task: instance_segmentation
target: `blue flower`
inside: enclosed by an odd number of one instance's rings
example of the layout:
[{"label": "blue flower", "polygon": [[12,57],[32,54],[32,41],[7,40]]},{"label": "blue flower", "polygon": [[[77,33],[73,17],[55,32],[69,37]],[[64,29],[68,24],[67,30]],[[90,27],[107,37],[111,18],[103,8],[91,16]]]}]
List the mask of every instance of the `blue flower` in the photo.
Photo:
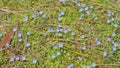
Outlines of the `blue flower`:
[{"label": "blue flower", "polygon": [[61,43],[59,43],[58,46],[59,48],[63,48],[63,44]]},{"label": "blue flower", "polygon": [[55,54],[51,54],[53,55],[51,56],[53,59],[57,57],[56,56]]},{"label": "blue flower", "polygon": [[104,57],[108,55],[108,52],[106,51],[104,51],[103,54]]},{"label": "blue flower", "polygon": [[112,23],[114,20],[113,16],[111,19]]},{"label": "blue flower", "polygon": [[105,39],[108,41],[110,41],[112,39],[108,37],[108,38]]},{"label": "blue flower", "polygon": [[82,12],[83,10],[83,8],[81,8],[80,7],[79,12]]},{"label": "blue flower", "polygon": [[68,64],[67,68],[73,68],[73,64]]},{"label": "blue flower", "polygon": [[102,43],[98,40],[96,40],[96,44],[99,45]]},{"label": "blue flower", "polygon": [[88,9],[86,12],[89,16],[90,12]]},{"label": "blue flower", "polygon": [[57,55],[61,55],[61,52],[59,51],[57,51]]},{"label": "blue flower", "polygon": [[118,26],[117,22],[115,25],[114,23],[114,27],[117,28]]},{"label": "blue flower", "polygon": [[24,60],[22,61],[26,60],[26,56],[22,55],[24,56],[21,56],[21,60]]},{"label": "blue flower", "polygon": [[86,68],[90,68],[90,65],[87,65]]}]

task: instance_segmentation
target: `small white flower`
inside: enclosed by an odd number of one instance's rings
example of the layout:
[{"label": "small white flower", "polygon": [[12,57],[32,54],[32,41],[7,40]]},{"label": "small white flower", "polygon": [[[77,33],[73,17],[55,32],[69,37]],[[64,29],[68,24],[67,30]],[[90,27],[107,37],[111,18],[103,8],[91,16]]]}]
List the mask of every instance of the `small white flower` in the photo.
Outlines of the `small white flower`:
[{"label": "small white flower", "polygon": [[61,32],[64,30],[61,28],[58,30]]},{"label": "small white flower", "polygon": [[20,59],[17,55],[15,58],[15,60],[19,60]]},{"label": "small white flower", "polygon": [[22,33],[20,32],[18,32],[18,37],[22,37]]},{"label": "small white flower", "polygon": [[47,36],[47,33],[45,32],[44,31],[43,36]]},{"label": "small white flower", "polygon": [[112,57],[113,57],[113,54],[110,54],[107,56]]},{"label": "small white flower", "polygon": [[25,65],[22,67],[27,68],[27,66]]},{"label": "small white flower", "polygon": [[60,2],[64,4],[66,1],[67,0],[59,0]]},{"label": "small white flower", "polygon": [[83,7],[86,7],[88,5],[84,4],[83,3]]},{"label": "small white flower", "polygon": [[17,27],[13,28],[14,33],[16,30],[17,32]]},{"label": "small white flower", "polygon": [[26,56],[22,55],[24,56],[21,56],[21,60],[24,60],[22,61],[26,60]]},{"label": "small white flower", "polygon": [[62,12],[61,10],[60,15],[63,16],[64,14],[63,10]]},{"label": "small white flower", "polygon": [[83,45],[82,50],[86,50],[86,46],[84,46]]},{"label": "small white flower", "polygon": [[80,3],[76,3],[76,6],[80,6]]},{"label": "small white flower", "polygon": [[80,17],[80,19],[81,21],[84,15],[83,13]]},{"label": "small white flower", "polygon": [[0,52],[1,51],[4,49],[0,48]]},{"label": "small white flower", "polygon": [[15,57],[16,56],[12,56],[12,58],[11,56],[9,61],[12,62],[14,61]]},{"label": "small white flower", "polygon": [[2,37],[2,33],[0,33],[0,37]]},{"label": "small white flower", "polygon": [[86,12],[89,16],[90,12],[88,9]]},{"label": "small white flower", "polygon": [[30,32],[25,33],[28,35],[29,35],[32,33]]},{"label": "small white flower", "polygon": [[41,15],[44,13],[42,12],[44,11],[40,10],[37,12]]},{"label": "small white flower", "polygon": [[94,62],[92,62],[92,66],[95,67],[98,65]]},{"label": "small white flower", "polygon": [[58,17],[58,21],[61,21],[63,19],[60,17]]},{"label": "small white flower", "polygon": [[112,36],[116,36],[116,33],[114,32],[113,31]]},{"label": "small white flower", "polygon": [[61,37],[62,35],[63,34],[58,32],[57,31],[56,36]]},{"label": "small white flower", "polygon": [[111,23],[111,20],[107,20],[107,23]]},{"label": "small white flower", "polygon": [[117,50],[115,45],[114,47],[113,45],[112,50],[112,51],[116,51]]},{"label": "small white flower", "polygon": [[107,16],[110,17],[112,15],[108,13]]},{"label": "small white flower", "polygon": [[69,28],[68,27],[67,31],[71,31],[73,29]]},{"label": "small white flower", "polygon": [[46,14],[44,14],[43,13],[42,18],[45,18],[46,16]]},{"label": "small white flower", "polygon": [[33,59],[32,62],[34,64],[38,63],[37,62],[37,60]]},{"label": "small white flower", "polygon": [[25,16],[24,19],[24,21],[28,21],[28,16]]},{"label": "small white flower", "polygon": [[92,4],[90,7],[91,9],[95,7],[93,6]]},{"label": "small white flower", "polygon": [[26,42],[26,46],[30,47],[29,46],[31,45],[30,42]]},{"label": "small white flower", "polygon": [[62,32],[66,33],[69,31],[65,30]]},{"label": "small white flower", "polygon": [[81,39],[85,38],[84,35],[81,35],[80,38],[83,38]]},{"label": "small white flower", "polygon": [[95,17],[94,20],[98,20],[98,17]]},{"label": "small white flower", "polygon": [[78,57],[78,61],[79,59],[81,62],[82,58],[83,57]]},{"label": "small white flower", "polygon": [[111,43],[115,46],[118,46],[118,42],[111,41],[113,42]]},{"label": "small white flower", "polygon": [[22,38],[18,38],[18,41],[21,42],[22,40]]},{"label": "small white flower", "polygon": [[59,47],[55,46],[54,45],[53,49],[57,49]]},{"label": "small white flower", "polygon": [[86,11],[89,9],[87,5],[85,8],[85,12]]},{"label": "small white flower", "polygon": [[73,35],[75,35],[75,32],[70,33]]}]

